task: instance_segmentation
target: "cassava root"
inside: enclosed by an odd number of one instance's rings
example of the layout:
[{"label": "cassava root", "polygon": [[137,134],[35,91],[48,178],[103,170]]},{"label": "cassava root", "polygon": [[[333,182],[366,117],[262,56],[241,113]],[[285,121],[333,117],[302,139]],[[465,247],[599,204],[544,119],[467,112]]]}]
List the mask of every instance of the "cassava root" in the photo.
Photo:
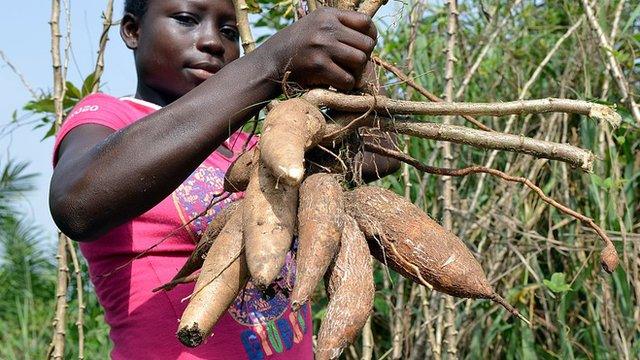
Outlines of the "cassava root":
[{"label": "cassava root", "polygon": [[248,280],[248,272],[246,260],[244,254],[244,248],[242,234],[242,211],[236,211],[231,217],[222,230],[209,250],[188,305],[181,317],[177,337],[185,346],[192,347],[200,345],[211,335],[212,328],[236,297]]},{"label": "cassava root", "polygon": [[490,285],[482,268],[461,240],[438,224],[417,207],[389,190],[370,186],[361,186],[345,194],[345,204],[347,213],[353,217],[366,237],[372,254],[379,261],[418,283],[426,286],[430,284],[437,290],[453,296],[467,298],[483,298],[493,300],[504,306],[513,314],[520,317],[519,313],[496,293]]},{"label": "cassava root", "polygon": [[318,173],[306,178],[299,189],[298,229],[298,251],[296,256],[297,270],[297,278],[290,298],[292,309],[297,310],[307,301],[338,251],[343,225],[344,207],[343,202],[342,187],[334,175]]},{"label": "cassava root", "polygon": [[260,142],[261,146],[260,157],[261,162],[268,168],[276,179],[292,186],[298,186],[304,177],[304,157],[305,151],[318,144],[324,134],[325,121],[324,116],[317,107],[301,98],[295,98],[278,103],[268,114],[265,120]]},{"label": "cassava root", "polygon": [[352,217],[345,215],[343,220],[342,239],[338,255],[326,275],[326,287],[329,299],[327,310],[319,331],[316,352],[316,360],[337,359],[345,347],[352,343],[365,324],[372,310],[375,291],[373,273],[367,241]]},{"label": "cassava root", "polygon": [[242,223],[248,268],[254,283],[261,288],[267,288],[277,276],[285,262],[286,255],[291,246],[293,238],[297,212],[298,194],[298,188],[277,181],[264,164],[257,162],[262,148],[255,150],[255,166],[245,194],[245,204],[242,209],[243,217]]}]

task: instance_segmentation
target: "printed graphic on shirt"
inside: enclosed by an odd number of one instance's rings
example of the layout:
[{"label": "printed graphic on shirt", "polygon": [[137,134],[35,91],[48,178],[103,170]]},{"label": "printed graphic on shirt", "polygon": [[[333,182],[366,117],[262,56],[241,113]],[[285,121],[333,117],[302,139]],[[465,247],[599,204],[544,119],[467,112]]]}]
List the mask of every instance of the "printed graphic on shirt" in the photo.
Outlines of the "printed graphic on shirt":
[{"label": "printed graphic on shirt", "polygon": [[285,264],[273,285],[265,292],[261,292],[250,280],[247,284],[245,288],[237,297],[228,310],[231,316],[239,323],[248,326],[264,323],[281,317],[289,305],[288,295],[292,291],[295,280],[295,262],[289,252],[286,258]]},{"label": "printed graphic on shirt", "polygon": [[305,319],[307,318],[309,310],[309,306],[305,305],[297,312],[290,312],[289,316],[254,325],[241,333],[241,340],[247,356],[251,360],[262,360],[271,355],[291,349],[295,344],[299,344],[304,339],[304,335],[308,332],[312,324],[307,324]]},{"label": "printed graphic on shirt", "polygon": [[220,199],[214,196],[223,192],[224,172],[220,169],[212,167],[201,165],[175,190],[173,194],[174,202],[178,204],[178,211],[184,223],[196,218],[187,228],[193,241],[197,243],[206,229],[207,225],[215,216],[219,211],[237,198],[234,194],[227,199],[215,204],[202,216],[197,216],[203,213],[210,204]]}]

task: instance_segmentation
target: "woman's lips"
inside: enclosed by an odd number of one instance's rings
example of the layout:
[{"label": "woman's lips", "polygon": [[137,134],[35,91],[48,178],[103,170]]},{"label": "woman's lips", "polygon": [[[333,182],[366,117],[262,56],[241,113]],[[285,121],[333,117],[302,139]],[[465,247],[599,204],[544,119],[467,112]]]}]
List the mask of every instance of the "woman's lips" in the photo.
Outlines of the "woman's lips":
[{"label": "woman's lips", "polygon": [[201,80],[206,80],[214,74],[215,73],[204,69],[190,68],[186,70],[194,77]]},{"label": "woman's lips", "polygon": [[221,67],[212,63],[198,63],[187,67],[187,71],[195,78],[203,81],[207,79],[220,70]]}]

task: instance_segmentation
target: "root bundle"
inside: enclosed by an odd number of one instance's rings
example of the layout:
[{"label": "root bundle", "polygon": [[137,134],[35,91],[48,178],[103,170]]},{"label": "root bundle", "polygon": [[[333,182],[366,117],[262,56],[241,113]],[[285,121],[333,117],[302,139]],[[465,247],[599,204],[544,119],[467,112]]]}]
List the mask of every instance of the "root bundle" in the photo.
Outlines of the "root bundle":
[{"label": "root bundle", "polygon": [[[240,156],[227,172],[224,183],[228,190],[239,191],[246,189],[245,199],[228,207],[215,218],[191,256],[172,281],[159,289],[168,290],[179,284],[197,280],[194,292],[180,323],[177,338],[187,346],[198,346],[210,336],[214,325],[249,279],[267,293],[281,270],[297,233],[298,237],[297,264],[297,280],[290,294],[292,310],[296,311],[309,300],[318,282],[324,275],[329,301],[327,312],[320,329],[316,353],[317,359],[335,359],[355,339],[373,309],[374,288],[371,255],[382,264],[417,283],[456,297],[488,299],[504,307],[512,314],[526,320],[492,288],[480,264],[459,238],[445,229],[416,206],[391,191],[358,183],[357,160],[363,149],[381,150],[376,146],[366,146],[358,135],[360,127],[372,128],[376,116],[340,114],[340,121],[327,126],[322,112],[305,99],[291,99],[277,103],[270,111],[260,146]],[[615,249],[607,245],[605,269],[611,272],[618,260]],[[308,166],[324,151],[324,163],[339,162],[341,166]],[[331,154],[321,144],[331,143],[340,149],[337,154]],[[328,101],[319,101],[317,92],[314,99],[323,105]],[[383,130],[392,131],[393,127],[387,124]],[[446,175],[456,169],[442,169]],[[312,153],[314,160],[305,160]],[[389,149],[387,156],[395,154]]]}]

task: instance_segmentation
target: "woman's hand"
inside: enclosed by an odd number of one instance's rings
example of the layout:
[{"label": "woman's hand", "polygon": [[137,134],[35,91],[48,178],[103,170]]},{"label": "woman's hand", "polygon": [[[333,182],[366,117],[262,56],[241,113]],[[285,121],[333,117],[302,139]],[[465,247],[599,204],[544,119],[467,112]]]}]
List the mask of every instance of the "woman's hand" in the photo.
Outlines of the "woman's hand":
[{"label": "woman's hand", "polygon": [[332,86],[340,90],[351,90],[358,82],[372,51],[376,45],[377,31],[370,17],[361,13],[350,11],[342,11],[332,8],[322,8],[311,13],[287,28],[274,35],[261,46],[271,53],[273,64],[277,67],[278,80],[283,79],[285,72],[291,72],[286,79],[297,83],[304,88]]}]

